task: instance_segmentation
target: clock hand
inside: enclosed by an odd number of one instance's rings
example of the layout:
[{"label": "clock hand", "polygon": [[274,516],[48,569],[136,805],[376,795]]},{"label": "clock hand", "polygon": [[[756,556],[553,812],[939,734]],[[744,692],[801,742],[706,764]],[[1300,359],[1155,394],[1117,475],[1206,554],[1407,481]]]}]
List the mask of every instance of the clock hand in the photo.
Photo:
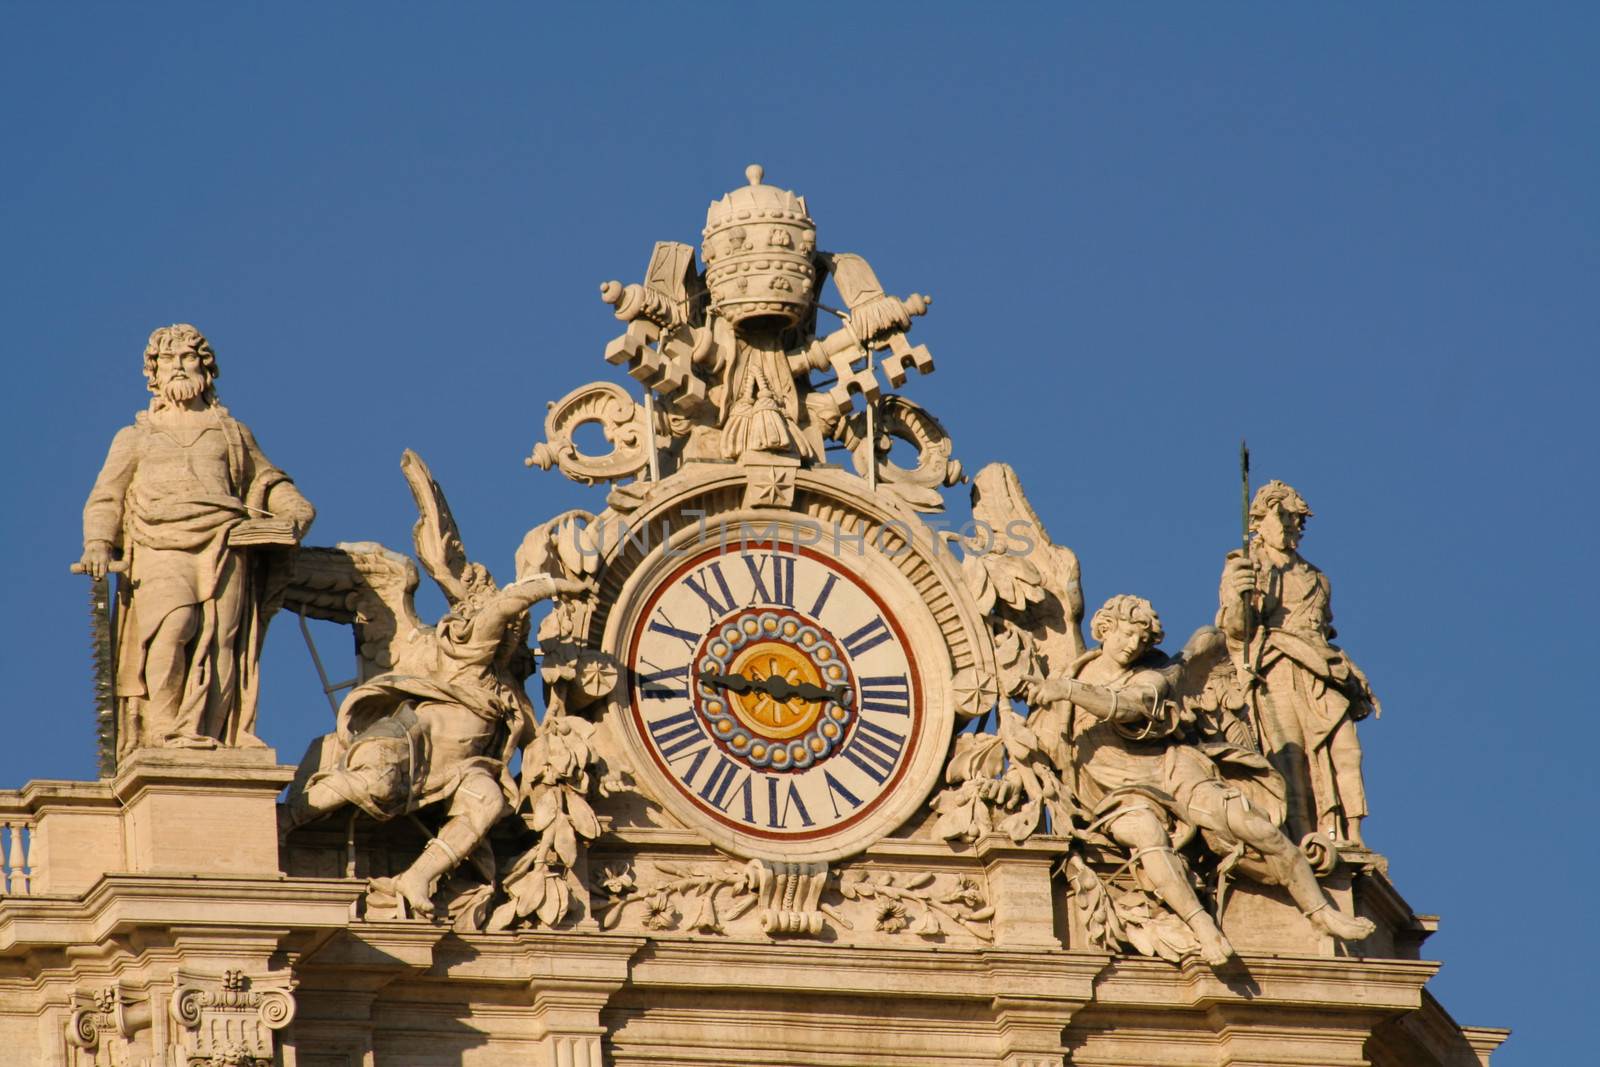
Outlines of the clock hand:
[{"label": "clock hand", "polygon": [[774,700],[783,703],[798,697],[810,701],[828,701],[848,708],[850,693],[849,687],[844,686],[826,688],[807,683],[791,683],[781,677],[751,678],[741,675],[723,675],[703,670],[698,676],[701,682],[741,694],[753,691],[763,692]]},{"label": "clock hand", "polygon": [[849,697],[849,690],[843,686],[828,688],[821,687],[807,683],[791,683],[781,677],[770,676],[758,683],[775,701],[786,702],[796,696],[809,701],[828,701],[846,705]]},{"label": "clock hand", "polygon": [[724,689],[741,694],[748,692],[759,687],[755,681],[742,675],[725,675],[707,671],[701,671],[697,677],[700,682],[707,685]]}]

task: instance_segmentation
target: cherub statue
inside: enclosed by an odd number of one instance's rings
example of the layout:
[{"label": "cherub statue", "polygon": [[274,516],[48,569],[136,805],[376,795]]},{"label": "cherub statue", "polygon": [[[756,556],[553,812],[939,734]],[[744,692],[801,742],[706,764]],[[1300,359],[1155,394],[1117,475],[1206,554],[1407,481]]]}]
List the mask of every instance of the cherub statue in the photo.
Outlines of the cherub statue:
[{"label": "cherub statue", "polygon": [[1249,510],[1249,555],[1234,551],[1222,574],[1217,623],[1228,638],[1242,684],[1247,687],[1260,747],[1288,784],[1288,833],[1297,840],[1317,831],[1358,846],[1363,844],[1359,825],[1367,811],[1356,722],[1381,710],[1365,676],[1333,640],[1330,582],[1321,571],[1298,555],[1298,545],[1311,510],[1298,492],[1279,480],[1259,488]]},{"label": "cherub statue", "polygon": [[445,499],[420,458],[408,450],[402,464],[420,511],[413,535],[418,557],[445,594],[450,609],[435,627],[421,624],[411,602],[419,578],[412,560],[371,543],[305,550],[286,601],[310,615],[354,624],[362,662],[361,677],[337,710],[337,730],[313,743],[289,792],[286,809],[290,829],[351,804],[378,821],[441,806],[446,820],[416,861],[398,877],[373,879],[372,896],[397,898],[414,913],[429,916],[436,882],[471,856],[491,882],[496,874],[492,858],[484,855],[488,830],[519,803],[519,790],[506,769],[513,754],[535,736],[535,712],[523,685],[536,666],[528,642],[530,606],[549,597],[577,597],[593,588],[563,560],[564,556],[582,570],[583,558],[554,550],[565,515],[531,530],[517,554],[517,580],[500,588],[483,565],[468,561]]},{"label": "cherub statue", "polygon": [[149,408],[116,435],[83,511],[83,556],[75,569],[100,580],[109,570],[121,572],[115,678],[118,755],[142,748],[265,747],[255,734],[260,652],[267,622],[276,607],[275,593],[290,570],[292,552],[311,524],[316,512],[285,473],[269,463],[248,427],[218,401],[214,383],[219,373],[213,347],[193,325],[178,324],[154,330],[144,352],[144,372],[152,398]]},{"label": "cherub statue", "polygon": [[[902,301],[885,293],[869,265],[859,256],[817,251],[815,226],[802,196],[762,183],[762,167],[751,165],[746,172],[749,184],[710,204],[701,248],[706,270],[699,272],[692,247],[666,242],[656,245],[643,285],[604,284],[601,295],[631,327],[606,350],[609,361],[630,363],[630,372],[664,398],[664,425],[679,459],[736,459],[748,454],[773,454],[820,461],[827,439],[838,437],[854,391],[878,395],[872,366],[854,367],[875,348],[893,349],[885,364],[894,385],[903,383],[907,362],[926,374],[933,367],[925,346],[910,347],[904,338],[913,317],[925,313],[929,299],[915,294]],[[839,330],[818,339],[816,322],[822,285],[831,273],[845,305]],[[838,378],[827,393],[816,390],[810,374],[831,369]]]},{"label": "cherub statue", "polygon": [[1283,886],[1316,929],[1341,940],[1360,940],[1374,932],[1369,920],[1343,915],[1325,896],[1306,857],[1280,829],[1281,788],[1260,755],[1225,742],[1192,743],[1184,696],[1202,691],[1226,646],[1211,627],[1197,632],[1179,657],[1168,658],[1157,649],[1163,635],[1161,621],[1147,600],[1125,595],[1111,598],[1091,618],[1091,636],[1101,643],[1050,677],[1033,676],[1023,681],[1023,698],[1033,710],[1027,722],[1092,820],[1086,830],[1102,832],[1131,853],[1148,885],[1191,930],[1206,961],[1218,967],[1235,954],[1232,947],[1198,899],[1177,846],[1197,827],[1214,850],[1231,854],[1242,870],[1267,882]]}]

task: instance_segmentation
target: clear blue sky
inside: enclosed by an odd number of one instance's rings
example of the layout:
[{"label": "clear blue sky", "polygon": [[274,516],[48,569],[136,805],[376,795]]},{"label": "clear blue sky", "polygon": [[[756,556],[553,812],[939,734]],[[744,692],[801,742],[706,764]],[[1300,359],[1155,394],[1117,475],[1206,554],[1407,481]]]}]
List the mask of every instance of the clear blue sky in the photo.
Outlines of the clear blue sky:
[{"label": "clear blue sky", "polygon": [[[748,161],[808,197],[824,247],[867,255],[891,291],[937,297],[915,334],[933,348],[939,371],[906,390],[945,420],[967,467],[1012,461],[1055,537],[1079,551],[1090,600],[1125,591],[1150,596],[1176,636],[1211,619],[1221,558],[1237,540],[1236,447],[1248,435],[1259,475],[1292,481],[1315,508],[1304,553],[1332,576],[1341,637],[1384,698],[1386,717],[1363,725],[1374,842],[1415,909],[1444,916],[1427,952],[1446,963],[1432,987],[1461,1022],[1518,1028],[1497,1064],[1569,1061],[1588,1041],[1588,965],[1596,956],[1594,788],[1594,562],[1600,155],[1600,23],[1588,5],[1097,6],[611,5],[586,12],[552,6],[41,5],[0,7],[0,300],[15,388],[0,430],[6,461],[0,783],[93,773],[84,585],[64,570],[78,552],[80,507],[112,434],[145,402],[139,352],[152,327],[196,322],[219,351],[222,396],[321,510],[312,542],[372,539],[407,548],[413,510],[397,465],[403,447],[419,449],[449,493],[471,550],[505,575],[522,531],[565,506],[598,506],[600,494],[523,467],[549,399],[610,372],[600,353],[616,328],[596,283],[637,280],[654,240],[697,241],[706,202],[739,183]],[[289,762],[330,719],[295,627],[281,619],[269,641],[263,732]],[[324,630],[323,651],[343,663],[344,639]]]}]

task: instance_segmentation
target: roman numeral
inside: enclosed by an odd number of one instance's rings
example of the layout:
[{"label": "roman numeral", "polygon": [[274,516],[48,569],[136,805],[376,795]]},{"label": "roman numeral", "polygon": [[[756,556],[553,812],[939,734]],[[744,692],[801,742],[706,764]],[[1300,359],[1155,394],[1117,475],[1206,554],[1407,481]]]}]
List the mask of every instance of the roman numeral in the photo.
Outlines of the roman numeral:
[{"label": "roman numeral", "polygon": [[790,810],[797,812],[804,827],[812,826],[813,822],[801,798],[797,785],[792,781],[787,782],[787,792],[781,807],[779,800],[779,779],[767,776],[769,811],[768,826],[780,829],[787,827]]},{"label": "roman numeral", "polygon": [[864,677],[860,679],[863,710],[903,716],[910,716],[910,695],[906,675]]},{"label": "roman numeral", "polygon": [[824,777],[826,781],[829,793],[829,797],[836,818],[842,815],[838,803],[838,798],[844,799],[849,805],[852,810],[861,806],[861,800],[835,779],[830,771],[824,770]]},{"label": "roman numeral", "polygon": [[735,797],[743,796],[744,822],[754,823],[751,775],[746,772],[739,789],[732,788],[740,772],[740,767],[719,753],[718,761],[711,771],[706,782],[699,791],[699,795],[710,804],[725,812]]},{"label": "roman numeral", "polygon": [[[664,699],[687,698],[689,694],[688,683],[688,664],[676,668],[639,674],[638,679],[640,695],[647,699]],[[663,683],[670,679],[682,683],[681,687],[670,686]]]},{"label": "roman numeral", "polygon": [[649,630],[683,641],[691,653],[694,651],[701,635],[696,633],[678,628],[671,624],[663,612],[662,619],[667,621],[653,621],[648,625]]},{"label": "roman numeral", "polygon": [[[750,573],[753,585],[751,603],[764,603],[793,607],[793,591],[795,568],[795,558],[774,553],[742,553],[741,557]],[[764,577],[764,571],[770,569],[772,579],[770,589]]]},{"label": "roman numeral", "polygon": [[838,579],[838,575],[830,573],[809,612],[812,618],[820,619],[824,608]]},{"label": "roman numeral", "polygon": [[649,730],[663,757],[669,762],[697,743],[708,741],[695,712],[691,709],[649,723]]},{"label": "roman numeral", "polygon": [[[701,598],[708,606],[712,623],[732,611],[735,605],[733,595],[720,566],[720,561],[714,561],[701,569],[697,576],[686,576],[683,583]],[[711,589],[711,581],[703,577],[709,573],[723,597],[719,600]],[[696,577],[700,577],[700,581],[696,582]]]},{"label": "roman numeral", "polygon": [[845,652],[852,658],[858,658],[867,652],[890,639],[892,635],[883,617],[875,617],[872,621],[842,639]]},{"label": "roman numeral", "polygon": [[878,784],[883,784],[893,770],[903,749],[905,736],[863,718],[859,722],[855,734],[840,755],[854,764]]}]

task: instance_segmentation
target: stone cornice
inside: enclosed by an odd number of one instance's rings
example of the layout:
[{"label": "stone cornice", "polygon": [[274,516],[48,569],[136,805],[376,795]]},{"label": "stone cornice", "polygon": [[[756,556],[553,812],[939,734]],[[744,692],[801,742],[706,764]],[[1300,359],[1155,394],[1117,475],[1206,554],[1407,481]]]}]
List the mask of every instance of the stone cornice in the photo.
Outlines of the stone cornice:
[{"label": "stone cornice", "polygon": [[1315,1006],[1318,1010],[1409,1011],[1422,1005],[1423,985],[1439,970],[1439,962],[1423,961],[1285,956],[1243,956],[1237,964],[1219,973],[1193,959],[1180,966],[1138,957],[1118,956],[1097,982],[1096,1001],[1102,1004],[1170,1011],[1204,1009],[1220,1004],[1243,1003]]},{"label": "stone cornice", "polygon": [[141,927],[193,927],[338,928],[348,924],[351,904],[361,893],[362,883],[344,880],[269,878],[194,878],[118,874],[106,876],[81,897],[25,897],[0,900],[0,956],[51,946],[96,944],[117,933]]}]

